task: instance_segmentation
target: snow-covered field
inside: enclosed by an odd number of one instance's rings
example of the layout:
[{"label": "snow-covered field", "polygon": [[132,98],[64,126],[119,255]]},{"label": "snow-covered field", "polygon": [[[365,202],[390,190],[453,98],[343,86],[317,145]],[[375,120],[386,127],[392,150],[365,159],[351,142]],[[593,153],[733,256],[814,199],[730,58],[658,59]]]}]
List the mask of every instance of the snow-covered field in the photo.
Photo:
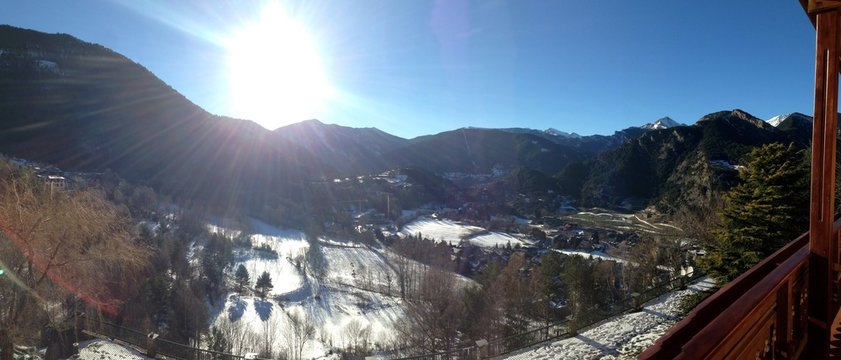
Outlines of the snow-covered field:
[{"label": "snow-covered field", "polygon": [[502,247],[508,245],[514,246],[518,244],[524,244],[525,242],[519,238],[505,233],[495,232],[491,232],[479,235],[468,238],[469,243],[481,247],[492,247],[497,246]]},{"label": "snow-covered field", "polygon": [[286,229],[281,229],[254,219],[252,225],[254,233],[251,237],[252,242],[254,246],[258,246],[266,244],[273,248],[280,256],[287,257],[294,257],[305,253],[309,245],[306,240],[306,236],[302,231]]},{"label": "snow-covered field", "polygon": [[714,284],[711,279],[705,277],[696,281],[684,290],[679,290],[666,294],[644,306],[642,311],[623,315],[605,321],[585,331],[574,337],[525,349],[505,356],[502,358],[520,360],[591,359],[632,359],[645,349],[650,346],[672,326],[681,316],[680,305],[683,300],[692,294],[712,288]]},{"label": "snow-covered field", "polygon": [[388,277],[392,282],[396,281],[397,276],[393,269],[389,266],[381,255],[373,250],[366,248],[358,248],[336,247],[325,246],[321,249],[327,261],[326,266],[325,279],[330,282],[365,287],[371,287],[368,285],[373,285],[378,287],[386,285]]},{"label": "snow-covered field", "polygon": [[88,360],[114,359],[137,360],[141,360],[152,359],[145,356],[135,349],[121,345],[111,341],[99,339],[84,341],[79,343],[79,353],[77,359]]},{"label": "snow-covered field", "polygon": [[484,229],[474,226],[464,225],[454,221],[446,219],[435,219],[423,216],[405,225],[401,231],[405,235],[409,235],[416,236],[419,232],[424,237],[438,241],[442,241],[452,245],[457,245],[463,237],[467,237],[471,234],[483,231]]},{"label": "snow-covered field", "polygon": [[423,216],[405,225],[400,232],[405,236],[408,235],[414,236],[420,234],[424,237],[438,241],[442,241],[452,245],[458,245],[463,239],[469,241],[471,244],[482,247],[506,246],[508,243],[512,246],[519,244],[527,244],[524,240],[506,233],[494,232],[489,232],[480,227],[462,224],[453,220],[445,219],[436,219]]},{"label": "snow-covered field", "polygon": [[615,261],[619,263],[625,264],[629,261],[618,258],[609,255],[605,253],[600,251],[584,252],[585,251],[570,250],[552,249],[553,251],[567,255],[572,256],[576,255],[581,256],[585,258],[589,258],[606,260]]},{"label": "snow-covered field", "polygon": [[[212,324],[247,329],[254,338],[264,339],[267,330],[271,335],[278,349],[286,346],[291,333],[290,322],[291,316],[300,316],[310,320],[316,329],[313,339],[307,343],[302,354],[304,359],[324,357],[332,347],[340,348],[354,341],[359,341],[360,331],[371,346],[375,343],[386,345],[395,334],[395,328],[405,316],[403,302],[397,298],[378,292],[387,287],[390,280],[396,286],[397,275],[389,265],[382,251],[368,248],[360,244],[327,238],[319,239],[324,260],[320,276],[316,276],[305,264],[305,255],[309,245],[304,234],[296,230],[284,230],[256,221],[251,225],[253,249],[235,248],[235,268],[243,263],[249,272],[252,286],[262,270],[270,273],[274,287],[266,299],[246,294],[230,293],[212,312]],[[264,245],[278,252],[276,257],[254,248]],[[214,226],[212,230],[219,233],[234,234],[232,230]],[[253,344],[241,349],[241,353],[258,350]]]}]

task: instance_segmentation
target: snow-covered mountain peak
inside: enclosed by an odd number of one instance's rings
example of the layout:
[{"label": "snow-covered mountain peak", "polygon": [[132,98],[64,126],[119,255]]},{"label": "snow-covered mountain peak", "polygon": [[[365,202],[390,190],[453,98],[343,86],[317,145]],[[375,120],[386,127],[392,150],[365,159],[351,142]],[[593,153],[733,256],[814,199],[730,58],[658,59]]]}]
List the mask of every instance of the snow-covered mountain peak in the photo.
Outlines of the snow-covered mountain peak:
[{"label": "snow-covered mountain peak", "polygon": [[645,129],[656,130],[661,129],[665,129],[684,125],[679,123],[668,117],[664,117],[659,119],[652,123],[645,124],[641,128]]},{"label": "snow-covered mountain peak", "polygon": [[556,128],[549,128],[545,130],[544,129],[544,133],[555,136],[566,138],[581,138],[582,136],[574,132],[570,133],[555,129]]},{"label": "snow-covered mountain peak", "polygon": [[773,117],[767,121],[769,124],[775,127],[779,126],[782,121],[783,121],[791,115],[792,114],[782,114]]}]

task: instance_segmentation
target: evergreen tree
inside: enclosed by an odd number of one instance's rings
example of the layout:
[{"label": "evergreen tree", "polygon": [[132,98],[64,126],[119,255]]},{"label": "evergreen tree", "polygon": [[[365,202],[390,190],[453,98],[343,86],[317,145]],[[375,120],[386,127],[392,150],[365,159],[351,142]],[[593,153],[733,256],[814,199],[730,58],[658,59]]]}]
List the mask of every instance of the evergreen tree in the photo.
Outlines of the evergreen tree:
[{"label": "evergreen tree", "polygon": [[201,260],[202,274],[204,278],[206,289],[211,295],[218,295],[221,291],[221,286],[223,283],[225,269],[233,263],[232,244],[227,238],[218,234],[211,234],[208,239],[202,252]]},{"label": "evergreen tree", "polygon": [[726,203],[722,213],[722,226],[715,234],[716,242],[707,246],[707,255],[699,260],[700,268],[721,282],[730,281],[805,231],[808,225],[809,201],[809,169],[804,154],[793,147],[775,143],[766,145],[751,152],[745,169],[739,173],[740,183],[726,195]]},{"label": "evergreen tree", "polygon": [[592,259],[586,259],[579,255],[574,255],[566,258],[563,263],[563,267],[560,275],[561,279],[567,288],[567,298],[572,309],[573,321],[569,326],[571,331],[574,332],[581,326],[593,319],[596,301],[594,285]]},{"label": "evergreen tree", "polygon": [[257,278],[255,287],[258,291],[260,297],[263,298],[265,297],[267,292],[273,289],[272,280],[268,272],[265,271]]},{"label": "evergreen tree", "polygon": [[250,284],[250,276],[247,270],[244,265],[240,264],[237,269],[235,273],[235,280],[238,287],[239,291],[241,291]]}]

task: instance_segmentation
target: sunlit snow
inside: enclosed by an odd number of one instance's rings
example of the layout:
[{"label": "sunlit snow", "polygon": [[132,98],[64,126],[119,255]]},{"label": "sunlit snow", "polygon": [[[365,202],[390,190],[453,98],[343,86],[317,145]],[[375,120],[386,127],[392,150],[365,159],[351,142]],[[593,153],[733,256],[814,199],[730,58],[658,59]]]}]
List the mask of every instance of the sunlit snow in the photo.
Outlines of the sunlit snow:
[{"label": "sunlit snow", "polygon": [[536,346],[504,356],[505,359],[527,360],[592,359],[632,359],[652,344],[681,318],[680,304],[690,295],[713,288],[714,282],[706,276],[696,281],[684,290],[676,290],[646,304],[641,312],[635,312],[612,318],[586,330],[574,337]]}]

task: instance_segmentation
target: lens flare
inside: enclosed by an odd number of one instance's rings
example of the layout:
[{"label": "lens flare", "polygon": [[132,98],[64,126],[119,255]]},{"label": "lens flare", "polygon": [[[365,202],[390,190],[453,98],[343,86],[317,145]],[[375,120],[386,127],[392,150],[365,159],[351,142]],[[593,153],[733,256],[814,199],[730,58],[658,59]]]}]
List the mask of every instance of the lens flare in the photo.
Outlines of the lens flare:
[{"label": "lens flare", "polygon": [[330,89],[315,43],[303,25],[288,15],[283,7],[276,3],[269,3],[263,8],[260,18],[255,22],[246,26],[224,43],[228,51],[229,85],[231,108],[236,116],[255,121],[270,130],[286,124],[316,117],[324,102],[329,97]]}]

